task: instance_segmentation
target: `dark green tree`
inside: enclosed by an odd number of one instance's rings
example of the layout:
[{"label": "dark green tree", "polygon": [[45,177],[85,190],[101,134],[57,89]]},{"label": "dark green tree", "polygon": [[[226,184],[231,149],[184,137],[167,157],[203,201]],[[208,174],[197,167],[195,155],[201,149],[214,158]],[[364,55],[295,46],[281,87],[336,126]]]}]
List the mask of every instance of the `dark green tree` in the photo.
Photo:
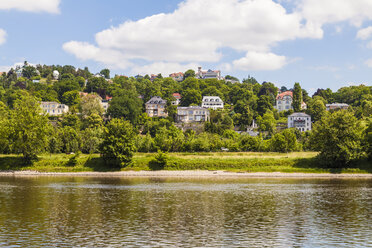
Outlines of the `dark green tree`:
[{"label": "dark green tree", "polygon": [[104,129],[103,134],[103,141],[100,146],[100,153],[104,160],[112,166],[117,166],[122,167],[126,166],[131,163],[134,153],[136,149],[135,144],[135,137],[136,135],[133,129],[133,127],[129,121],[125,121],[121,119],[112,119],[107,125]]},{"label": "dark green tree", "polygon": [[294,111],[296,112],[300,112],[301,110],[301,105],[303,101],[303,97],[302,90],[300,84],[296,82],[294,85],[293,96],[293,103],[292,103]]},{"label": "dark green tree", "polygon": [[363,133],[364,129],[359,119],[358,121],[354,115],[350,112],[344,110],[338,111],[324,115],[322,119],[316,123],[314,125],[310,139],[310,143],[313,149],[320,152],[318,156],[323,163],[331,167],[342,167],[347,166],[354,161],[362,158],[366,155],[362,145],[363,137]]},{"label": "dark green tree", "polygon": [[110,70],[108,69],[104,69],[100,71],[100,75],[101,73],[106,79],[110,79]]}]

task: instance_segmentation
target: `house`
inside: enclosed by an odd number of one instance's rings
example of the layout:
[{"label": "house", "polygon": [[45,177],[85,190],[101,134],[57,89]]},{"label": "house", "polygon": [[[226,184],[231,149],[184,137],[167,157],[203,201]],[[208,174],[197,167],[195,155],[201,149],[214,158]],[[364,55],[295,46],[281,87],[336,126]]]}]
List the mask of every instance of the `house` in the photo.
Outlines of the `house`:
[{"label": "house", "polygon": [[218,96],[203,96],[202,103],[202,107],[206,108],[210,108],[215,110],[218,109],[223,109],[224,107],[224,103],[220,97]]},{"label": "house", "polygon": [[180,94],[178,93],[173,93],[173,97],[177,100],[173,101],[172,100],[172,105],[179,105],[181,101],[181,97],[182,98]]},{"label": "house", "polygon": [[184,123],[201,122],[209,121],[210,119],[210,113],[208,109],[198,106],[191,106],[187,107],[178,107],[177,110],[177,121],[180,122]]},{"label": "house", "polygon": [[[276,98],[276,104],[275,108],[279,111],[277,112],[286,111],[293,109],[293,92],[291,91],[285,91],[280,93],[279,93]],[[307,104],[304,102],[302,102],[301,105],[301,109],[307,109]]]},{"label": "house", "polygon": [[174,80],[178,82],[180,82],[184,80],[184,73],[180,72],[176,73],[173,73],[168,76],[170,77]]},{"label": "house", "polygon": [[294,108],[292,107],[293,97],[293,92],[291,91],[286,91],[277,95],[276,100],[276,104],[275,108],[280,112],[283,111],[287,111]]},{"label": "house", "polygon": [[56,102],[41,102],[41,107],[43,110],[45,112],[51,116],[56,116],[61,115],[68,112],[69,111],[69,107],[67,105],[58,103]]},{"label": "house", "polygon": [[168,115],[168,114],[165,109],[167,101],[158,96],[155,96],[150,99],[150,100],[146,102],[146,113],[147,113],[149,117],[167,117]]},{"label": "house", "polygon": [[219,70],[212,70],[210,69],[206,71],[201,69],[203,68],[202,67],[198,67],[198,71],[196,73],[196,78],[203,79],[215,79],[222,80],[223,78],[221,76],[221,71]]},{"label": "house", "polygon": [[332,110],[339,109],[345,110],[348,109],[349,105],[345,103],[334,103],[330,104],[326,104],[326,110],[328,111]]},{"label": "house", "polygon": [[311,126],[311,116],[304,113],[298,112],[299,113],[294,113],[288,116],[288,128],[296,128],[301,131],[310,131],[312,127]]}]

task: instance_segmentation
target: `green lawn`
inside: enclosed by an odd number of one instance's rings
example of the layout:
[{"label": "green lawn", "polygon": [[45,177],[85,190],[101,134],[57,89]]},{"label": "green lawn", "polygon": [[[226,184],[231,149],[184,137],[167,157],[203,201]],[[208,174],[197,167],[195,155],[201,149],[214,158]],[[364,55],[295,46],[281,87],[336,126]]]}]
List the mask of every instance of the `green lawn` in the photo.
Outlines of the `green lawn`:
[{"label": "green lawn", "polygon": [[[293,172],[316,173],[372,173],[372,168],[367,162],[361,163],[358,167],[343,169],[335,169],[323,168],[319,166],[315,157],[317,153],[311,152],[276,153],[243,152],[229,153],[218,152],[216,153],[172,153],[168,154],[170,160],[164,170],[222,170],[240,172]],[[83,154],[79,156],[76,166],[68,166],[68,161],[74,155],[58,154],[48,154],[39,156],[39,160],[30,165],[25,165],[22,157],[13,155],[0,155],[0,170],[31,170],[43,172],[66,172],[111,171],[118,171],[118,168],[112,168],[104,163],[98,154],[89,155]],[[120,170],[150,170],[149,166],[149,162],[154,158],[155,154],[140,153],[136,153],[133,160],[133,164]]]}]

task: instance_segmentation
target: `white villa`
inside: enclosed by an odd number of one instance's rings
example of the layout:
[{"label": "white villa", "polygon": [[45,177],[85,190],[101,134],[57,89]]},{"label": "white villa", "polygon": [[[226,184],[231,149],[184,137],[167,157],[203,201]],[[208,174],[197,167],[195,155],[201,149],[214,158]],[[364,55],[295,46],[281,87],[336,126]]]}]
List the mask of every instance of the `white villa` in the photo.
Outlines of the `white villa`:
[{"label": "white villa", "polygon": [[69,111],[69,107],[67,105],[58,103],[56,102],[41,102],[41,107],[43,110],[45,112],[51,116],[58,116],[66,113]]},{"label": "white villa", "polygon": [[310,131],[312,127],[311,124],[311,116],[304,113],[298,112],[300,113],[294,113],[288,116],[288,128],[296,128],[301,131]]},{"label": "white villa", "polygon": [[201,69],[203,68],[202,67],[198,67],[198,71],[196,73],[196,78],[203,79],[215,79],[222,80],[223,78],[221,76],[221,71],[219,70],[212,70],[210,69],[206,71]]},{"label": "white villa", "polygon": [[286,91],[277,95],[276,100],[276,104],[275,108],[280,112],[283,111],[287,111],[294,108],[292,107],[293,97],[293,92],[291,91]]},{"label": "white villa", "polygon": [[215,110],[218,109],[223,109],[224,107],[224,103],[220,97],[218,96],[204,96],[202,100],[202,107],[205,108],[210,108]]},{"label": "white villa", "polygon": [[210,117],[210,113],[208,109],[202,107],[196,106],[191,106],[187,107],[178,107],[177,110],[177,121],[180,122],[187,123],[198,122],[202,122],[209,121]]},{"label": "white villa", "polygon": [[344,109],[344,110],[348,108],[349,106],[348,104],[344,103],[333,103],[331,104],[326,104],[326,110],[328,111],[336,109]]}]

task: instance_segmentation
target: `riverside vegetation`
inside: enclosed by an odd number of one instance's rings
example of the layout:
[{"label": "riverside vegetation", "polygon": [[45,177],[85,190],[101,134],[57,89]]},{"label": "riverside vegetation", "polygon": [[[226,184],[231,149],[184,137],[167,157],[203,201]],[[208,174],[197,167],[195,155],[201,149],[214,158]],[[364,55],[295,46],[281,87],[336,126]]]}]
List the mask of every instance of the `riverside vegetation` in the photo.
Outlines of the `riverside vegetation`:
[{"label": "riverside vegetation", "polygon": [[[77,69],[71,66],[30,66],[25,63],[23,77],[17,77],[13,69],[0,76],[0,153],[5,154],[0,157],[0,169],[6,170],[29,169],[44,171],[78,171],[132,169],[212,169],[255,171],[283,171],[326,172],[331,170],[355,172],[370,172],[372,153],[372,126],[371,122],[372,108],[372,87],[363,85],[344,87],[335,92],[328,89],[318,89],[311,98],[298,82],[294,86],[294,109],[299,112],[302,99],[308,106],[307,113],[311,115],[314,122],[312,131],[302,133],[295,129],[276,129],[286,124],[287,116],[294,111],[278,112],[273,108],[278,87],[269,82],[258,83],[252,76],[239,83],[213,79],[196,79],[192,70],[186,71],[184,81],[178,82],[158,75],[152,82],[149,77],[132,77],[116,76],[108,81],[110,72],[106,69],[100,72],[107,78],[95,77],[87,69]],[[183,131],[175,125],[176,107],[171,104],[175,91],[182,94],[181,106],[201,104],[202,95],[211,95],[220,96],[226,104],[223,110],[211,111],[211,120],[207,122],[196,132],[192,130]],[[167,100],[167,110],[169,117],[162,119],[149,117],[144,113],[144,103],[155,94]],[[58,117],[50,117],[41,112],[39,101],[55,101],[67,104],[70,108],[69,113]],[[97,98],[87,96],[81,97],[79,91],[100,95],[103,98],[110,95],[112,99],[106,115]],[[234,129],[244,130],[251,125],[253,119],[257,119],[259,136],[253,137],[246,134],[238,134]],[[346,110],[328,112],[325,108],[325,103],[342,102],[347,103],[351,106]],[[59,70],[61,77],[57,80],[52,80],[52,70]],[[226,147],[229,153],[215,153]],[[8,154],[21,154],[21,157]],[[36,78],[39,83],[32,83]]]}]

